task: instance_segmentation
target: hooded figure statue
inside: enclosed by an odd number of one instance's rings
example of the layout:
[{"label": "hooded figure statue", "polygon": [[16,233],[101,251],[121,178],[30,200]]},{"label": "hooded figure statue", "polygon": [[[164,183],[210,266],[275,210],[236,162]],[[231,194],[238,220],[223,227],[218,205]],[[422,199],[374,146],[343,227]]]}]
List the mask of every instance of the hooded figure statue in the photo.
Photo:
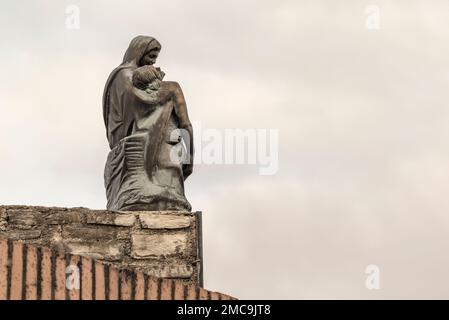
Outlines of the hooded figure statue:
[{"label": "hooded figure statue", "polygon": [[142,70],[148,73],[150,77],[157,74],[161,80],[164,74],[160,69],[153,67],[162,45],[154,38],[146,36],[137,36],[131,42],[125,54],[122,64],[113,70],[106,83],[103,98],[103,115],[109,143],[111,150],[107,159],[104,175],[108,210],[122,211],[149,210],[165,210],[190,211],[191,207],[184,194],[184,180],[192,173],[193,155],[193,134],[181,88],[176,82],[162,81],[152,94],[133,85],[133,74]]}]

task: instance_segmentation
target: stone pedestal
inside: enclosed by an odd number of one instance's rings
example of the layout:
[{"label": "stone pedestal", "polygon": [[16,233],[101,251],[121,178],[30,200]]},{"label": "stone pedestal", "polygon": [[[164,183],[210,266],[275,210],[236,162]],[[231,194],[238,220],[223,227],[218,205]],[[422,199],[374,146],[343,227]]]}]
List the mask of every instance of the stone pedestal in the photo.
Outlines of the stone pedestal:
[{"label": "stone pedestal", "polygon": [[120,269],[135,269],[140,270],[149,275],[159,278],[181,279],[186,283],[202,286],[201,212],[176,212],[154,211],[115,212],[82,208],[69,208],[16,206],[0,206],[0,234],[10,239],[63,251],[69,253],[88,257],[107,263]]}]

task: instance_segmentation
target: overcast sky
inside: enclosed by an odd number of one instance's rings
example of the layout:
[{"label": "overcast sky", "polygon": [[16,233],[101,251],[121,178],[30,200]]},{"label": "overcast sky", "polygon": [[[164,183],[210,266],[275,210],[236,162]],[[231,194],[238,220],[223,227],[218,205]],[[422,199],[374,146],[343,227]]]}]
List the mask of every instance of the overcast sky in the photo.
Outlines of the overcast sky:
[{"label": "overcast sky", "polygon": [[[194,209],[203,211],[205,287],[241,298],[449,298],[449,151],[448,147],[449,29],[449,2],[445,0],[382,0],[238,1],[80,1],[1,1],[0,20],[1,49],[0,54],[0,203],[72,207],[81,206],[97,209],[105,208],[103,171],[108,149],[101,109],[102,91],[108,75],[120,62],[131,38],[140,34],[155,36],[163,45],[158,64],[166,73],[166,79],[178,81],[182,86],[192,120],[204,128],[279,129],[279,171],[273,176],[261,176],[256,165],[198,165],[186,183],[186,194]],[[370,264],[380,268],[380,290],[367,290],[365,269]],[[80,30],[66,28],[66,7],[72,4],[80,8]],[[373,17],[368,5],[375,5],[380,11],[379,29],[367,29],[367,20]]]}]

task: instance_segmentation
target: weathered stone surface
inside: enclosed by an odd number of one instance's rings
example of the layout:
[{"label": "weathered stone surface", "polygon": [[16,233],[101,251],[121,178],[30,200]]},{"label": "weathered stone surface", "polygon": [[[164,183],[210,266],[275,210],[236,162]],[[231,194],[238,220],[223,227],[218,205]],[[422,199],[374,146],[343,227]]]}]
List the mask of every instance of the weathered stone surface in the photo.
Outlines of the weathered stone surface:
[{"label": "weathered stone surface", "polygon": [[0,231],[2,231],[6,230],[7,222],[6,220],[7,216],[6,209],[2,207],[0,207]]},{"label": "weathered stone surface", "polygon": [[6,230],[7,222],[6,220],[7,216],[6,209],[2,207],[0,207],[0,231],[2,231]]},{"label": "weathered stone surface", "polygon": [[11,231],[0,233],[1,234],[13,240],[21,240],[36,239],[40,237],[41,235],[41,231],[39,230],[11,230]]},{"label": "weathered stone surface", "polygon": [[125,240],[129,241],[130,239],[130,235],[131,231],[129,230],[122,230],[117,232],[117,239],[121,240]]},{"label": "weathered stone surface", "polygon": [[114,221],[114,224],[118,226],[132,226],[135,224],[136,220],[136,216],[133,214],[119,214],[121,215],[117,215]]},{"label": "weathered stone surface", "polygon": [[167,214],[162,214],[142,213],[138,215],[141,222],[142,228],[155,229],[177,229],[188,228],[191,224],[191,217],[183,215]]},{"label": "weathered stone surface", "polygon": [[151,269],[147,271],[148,274],[159,278],[189,278],[192,276],[193,272],[193,267],[189,265],[180,263],[175,264],[167,266],[161,268],[157,268]]},{"label": "weathered stone surface", "polygon": [[102,242],[112,241],[117,238],[117,232],[119,231],[111,227],[105,227],[85,226],[71,225],[63,226],[62,237],[64,240],[68,240],[84,242],[96,242],[104,241]]},{"label": "weathered stone surface", "polygon": [[197,262],[200,258],[197,237],[196,221],[198,213],[163,211],[114,212],[102,210],[91,210],[83,208],[36,207],[23,206],[0,206],[0,234],[10,239],[17,240],[21,242],[41,245],[53,250],[81,255],[108,262],[112,265],[121,268],[133,267],[163,278],[176,278],[183,279],[187,283],[198,282],[200,278],[200,270]]},{"label": "weathered stone surface", "polygon": [[64,246],[67,251],[74,254],[91,257],[91,258],[112,261],[117,261],[122,259],[124,255],[124,250],[122,246],[117,242],[111,243],[104,243],[100,242],[96,243],[89,243],[69,242],[65,242]]},{"label": "weathered stone surface", "polygon": [[129,227],[134,225],[136,221],[136,214],[113,213],[104,211],[106,212],[99,212],[89,213],[87,216],[87,224],[98,224],[107,225],[122,226]]},{"label": "weathered stone surface", "polygon": [[7,210],[8,219],[8,223],[12,226],[19,229],[30,229],[34,226],[38,224],[38,221],[40,214],[39,212],[32,209],[22,209],[18,210],[14,209]]},{"label": "weathered stone surface", "polygon": [[52,225],[66,224],[73,223],[82,223],[83,221],[83,215],[81,212],[67,211],[59,211],[52,213],[45,218],[45,223]]},{"label": "weathered stone surface", "polygon": [[131,235],[132,246],[131,251],[132,256],[138,259],[162,257],[177,254],[185,254],[188,240],[186,232],[176,232],[178,233],[166,234],[135,234]]},{"label": "weathered stone surface", "polygon": [[0,220],[3,220],[7,218],[7,215],[6,208],[2,207],[0,207]]}]

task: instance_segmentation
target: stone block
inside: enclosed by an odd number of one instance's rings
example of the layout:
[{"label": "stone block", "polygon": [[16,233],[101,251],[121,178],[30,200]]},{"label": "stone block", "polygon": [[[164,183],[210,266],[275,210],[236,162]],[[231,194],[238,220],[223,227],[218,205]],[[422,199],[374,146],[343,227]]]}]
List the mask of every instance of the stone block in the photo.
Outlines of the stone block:
[{"label": "stone block", "polygon": [[12,240],[25,240],[36,239],[42,236],[40,235],[42,234],[40,230],[11,230],[7,232],[5,232],[2,234]]},{"label": "stone block", "polygon": [[93,212],[87,214],[87,224],[95,224],[108,225],[119,226],[130,227],[134,225],[136,221],[136,215],[131,213],[130,214],[120,213],[114,213],[106,211],[102,212]]},{"label": "stone block", "polygon": [[164,234],[131,234],[131,253],[133,257],[137,259],[154,258],[159,258],[172,255],[185,254],[187,249],[188,244],[187,233],[183,232],[176,232],[178,233]]},{"label": "stone block", "polygon": [[73,223],[82,223],[83,221],[83,215],[81,212],[71,211],[55,211],[57,212],[53,212],[46,217],[45,218],[45,223],[49,224],[50,225],[57,225]]},{"label": "stone block", "polygon": [[138,215],[141,222],[142,228],[151,229],[179,229],[186,228],[190,227],[191,223],[191,217],[185,215],[165,214],[142,213]]},{"label": "stone block", "polygon": [[94,259],[98,259],[110,261],[118,261],[122,259],[124,255],[124,250],[122,246],[118,242],[108,243],[99,242],[95,243],[66,242],[64,242],[64,248],[70,253],[78,255],[90,257]]},{"label": "stone block", "polygon": [[117,239],[117,234],[118,230],[112,227],[106,227],[86,226],[72,225],[68,225],[63,227],[62,233],[62,237],[64,241],[81,242],[109,242]]},{"label": "stone block", "polygon": [[39,220],[41,213],[35,210],[31,209],[21,209],[17,210],[15,209],[11,209],[7,211],[8,219],[8,224],[18,229],[30,229],[39,224]]}]

